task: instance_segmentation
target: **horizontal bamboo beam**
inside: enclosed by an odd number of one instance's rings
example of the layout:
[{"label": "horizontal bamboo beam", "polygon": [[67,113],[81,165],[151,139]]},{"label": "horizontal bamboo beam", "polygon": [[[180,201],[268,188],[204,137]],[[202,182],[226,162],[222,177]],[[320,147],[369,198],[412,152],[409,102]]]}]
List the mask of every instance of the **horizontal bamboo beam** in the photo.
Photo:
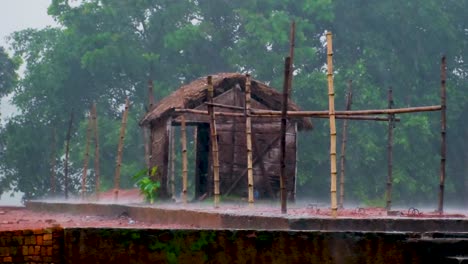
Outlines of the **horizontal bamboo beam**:
[{"label": "horizontal bamboo beam", "polygon": [[[389,121],[388,117],[366,116],[359,116],[347,115],[337,114],[336,119],[362,120],[377,121]],[[174,111],[177,113],[187,113],[203,115],[208,115],[208,111],[191,109],[175,109]],[[215,112],[216,116],[240,117],[245,117],[244,113],[219,112]],[[261,113],[263,114],[251,114],[250,117],[273,118],[277,118],[280,116],[276,114],[268,115]],[[306,111],[288,111],[288,117],[301,117],[294,113],[301,113]],[[313,115],[314,118],[329,118],[328,115]],[[398,117],[393,120],[399,122],[400,120]],[[343,111],[335,111],[338,112],[345,112]]]},{"label": "horizontal bamboo beam", "polygon": [[236,106],[221,104],[217,103],[213,103],[205,102],[206,105],[211,106],[222,108],[230,109],[235,110],[239,110],[243,111],[246,109],[243,107]]}]

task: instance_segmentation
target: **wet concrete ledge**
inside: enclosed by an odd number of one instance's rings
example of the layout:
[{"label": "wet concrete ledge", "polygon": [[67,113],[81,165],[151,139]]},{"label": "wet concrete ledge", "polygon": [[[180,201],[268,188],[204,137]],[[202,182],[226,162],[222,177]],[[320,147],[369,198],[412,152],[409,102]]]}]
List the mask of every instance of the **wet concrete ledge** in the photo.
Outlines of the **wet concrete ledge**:
[{"label": "wet concrete ledge", "polygon": [[68,213],[84,215],[94,215],[115,217],[124,214],[135,220],[149,223],[162,224],[178,224],[195,228],[210,229],[233,229],[256,230],[305,230],[338,231],[381,232],[416,232],[420,233],[429,232],[468,232],[468,220],[464,218],[404,218],[400,217],[392,218],[334,218],[301,217],[277,215],[242,214],[229,212],[223,212],[222,208],[217,211],[192,208],[170,208],[132,204],[72,203],[58,202],[30,201],[26,203],[26,208],[35,211],[44,211],[60,213]]}]

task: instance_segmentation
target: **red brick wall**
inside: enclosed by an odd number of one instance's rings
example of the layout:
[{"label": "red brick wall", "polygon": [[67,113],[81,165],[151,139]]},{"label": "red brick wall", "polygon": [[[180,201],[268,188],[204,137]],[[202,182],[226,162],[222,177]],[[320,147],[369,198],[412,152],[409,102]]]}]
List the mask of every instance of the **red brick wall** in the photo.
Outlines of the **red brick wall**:
[{"label": "red brick wall", "polygon": [[0,231],[0,263],[60,263],[61,261],[63,238],[63,229],[59,228],[52,228],[48,229],[29,230],[9,231]]}]

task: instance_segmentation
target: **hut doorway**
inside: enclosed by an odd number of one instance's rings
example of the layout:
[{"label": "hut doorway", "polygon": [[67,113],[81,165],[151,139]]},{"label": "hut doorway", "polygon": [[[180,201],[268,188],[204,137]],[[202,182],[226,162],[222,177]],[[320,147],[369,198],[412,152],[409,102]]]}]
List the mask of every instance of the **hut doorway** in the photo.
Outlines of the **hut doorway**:
[{"label": "hut doorway", "polygon": [[196,153],[195,168],[195,191],[194,198],[197,199],[206,194],[210,191],[209,184],[209,177],[210,151],[210,128],[208,123],[201,123],[197,125]]}]

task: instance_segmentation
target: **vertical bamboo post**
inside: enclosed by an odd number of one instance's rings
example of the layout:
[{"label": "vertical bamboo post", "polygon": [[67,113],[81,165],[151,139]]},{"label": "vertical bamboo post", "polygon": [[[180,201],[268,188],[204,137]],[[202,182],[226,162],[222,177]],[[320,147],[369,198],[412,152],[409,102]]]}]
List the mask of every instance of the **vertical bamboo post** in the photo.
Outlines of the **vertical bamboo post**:
[{"label": "vertical bamboo post", "polygon": [[333,54],[332,43],[332,33],[328,31],[326,35],[327,45],[327,74],[328,84],[329,106],[329,112],[330,134],[330,152],[331,174],[331,186],[330,190],[331,194],[331,204],[332,216],[335,217],[337,216],[337,197],[336,193],[337,181],[336,155],[336,133],[335,110],[334,94],[333,75],[333,62],[332,58]]},{"label": "vertical bamboo post", "polygon": [[66,144],[65,162],[64,169],[64,191],[65,199],[68,199],[68,181],[69,183],[68,174],[68,169],[69,151],[69,147],[71,135],[72,126],[73,122],[73,118],[74,114],[73,109],[70,115],[68,130],[67,129]]},{"label": "vertical bamboo post", "polygon": [[99,152],[100,154],[99,147],[98,124],[96,103],[93,103],[92,108],[93,131],[94,135],[94,137],[93,135],[95,147],[94,160],[95,182],[95,190],[96,200],[99,201],[100,185],[100,171]]},{"label": "vertical bamboo post", "polygon": [[55,195],[56,191],[56,129],[54,125],[52,133],[52,140],[51,167],[51,180],[50,178],[51,190],[52,194]]},{"label": "vertical bamboo post", "polygon": [[290,57],[286,57],[285,62],[284,74],[283,91],[282,106],[281,125],[280,138],[281,136],[280,145],[280,154],[281,152],[280,161],[280,186],[281,208],[281,213],[286,215],[287,211],[287,201],[286,178],[286,165],[285,161],[286,153],[286,131],[287,119],[288,97],[288,88],[291,66],[291,62]]},{"label": "vertical bamboo post", "polygon": [[171,156],[170,154],[171,160],[170,168],[171,176],[170,185],[171,189],[172,199],[174,200],[176,199],[175,184],[175,157],[176,153],[175,148],[175,134],[174,127],[171,127],[171,140],[170,138],[171,146],[170,144],[171,152]]},{"label": "vertical bamboo post", "polygon": [[114,198],[116,202],[118,199],[120,184],[120,175],[122,156],[124,140],[128,114],[129,104],[129,100],[127,96],[125,103],[125,108],[123,114],[119,140],[117,155],[116,166],[114,182]]},{"label": "vertical bamboo post", "polygon": [[[389,121],[388,122],[388,133],[387,152],[388,172],[387,176],[386,193],[386,210],[391,210],[392,196],[393,171],[393,140],[394,118],[394,114],[389,114],[388,117]],[[388,109],[392,109],[394,104],[393,97],[393,92],[391,86],[388,91]]]},{"label": "vertical bamboo post", "polygon": [[89,146],[91,133],[92,119],[92,115],[90,111],[88,119],[88,123],[86,133],[86,139],[85,150],[84,161],[82,178],[81,195],[81,199],[85,198],[86,191],[87,175],[88,168],[89,152]]},{"label": "vertical bamboo post", "polygon": [[[215,113],[212,104],[208,105],[208,109],[210,116],[210,133],[211,137],[212,157],[213,168],[214,186],[214,205],[216,209],[219,205],[220,196],[219,167],[219,157],[218,148],[217,135],[215,117]],[[207,79],[208,102],[213,103],[214,93],[214,88],[212,82],[212,76],[208,76]]]},{"label": "vertical bamboo post", "polygon": [[[346,149],[347,139],[348,119],[343,119],[342,138],[341,150],[340,165],[340,197],[338,206],[341,210],[342,209],[344,208],[345,176],[345,171],[346,159],[345,155]],[[347,111],[351,110],[352,100],[352,80],[348,80],[348,90],[346,94],[346,109]]]},{"label": "vertical bamboo post", "polygon": [[148,130],[146,127],[142,127],[144,141],[145,161],[146,167],[149,172],[150,169],[150,161],[149,140]]},{"label": "vertical bamboo post", "polygon": [[439,198],[438,207],[438,211],[441,215],[443,213],[444,195],[444,189],[446,173],[446,58],[444,55],[441,60],[441,107],[442,105],[441,114],[441,158],[440,173]]},{"label": "vertical bamboo post", "polygon": [[183,114],[181,117],[181,136],[182,156],[182,200],[185,205],[187,202],[187,196],[188,176],[188,168],[187,149],[186,122],[185,117]]},{"label": "vertical bamboo post", "polygon": [[248,200],[249,206],[253,207],[254,201],[254,183],[253,178],[252,145],[252,126],[250,113],[251,111],[251,78],[249,74],[246,74],[245,93],[245,110],[246,138],[247,160],[247,165],[248,187]]},{"label": "vertical bamboo post", "polygon": [[289,52],[290,62],[290,70],[288,82],[288,91],[289,95],[292,95],[292,84],[294,68],[294,59],[295,39],[295,31],[296,33],[295,21],[293,20],[291,24],[290,35],[290,48]]}]

